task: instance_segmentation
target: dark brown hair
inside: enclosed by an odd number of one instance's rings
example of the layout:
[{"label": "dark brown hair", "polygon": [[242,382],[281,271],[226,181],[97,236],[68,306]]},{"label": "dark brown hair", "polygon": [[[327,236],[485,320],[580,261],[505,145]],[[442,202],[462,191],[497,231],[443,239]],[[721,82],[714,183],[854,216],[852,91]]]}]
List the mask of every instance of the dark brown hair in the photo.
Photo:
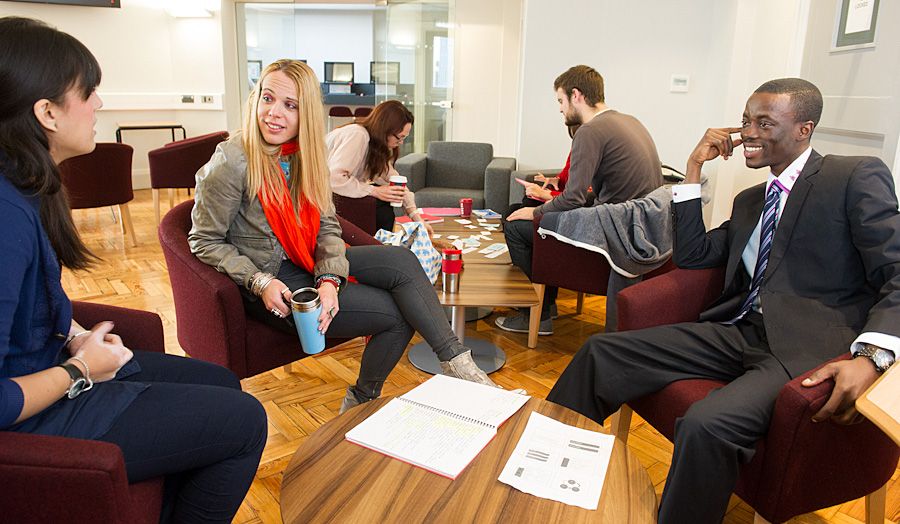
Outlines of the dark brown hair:
[{"label": "dark brown hair", "polygon": [[57,166],[50,155],[48,137],[32,111],[37,100],[47,99],[57,104],[64,104],[65,94],[75,87],[84,101],[91,96],[101,77],[99,64],[87,48],[73,37],[36,20],[16,17],[0,17],[0,94],[0,164],[0,170],[21,192],[39,197],[41,223],[60,262],[68,268],[83,269],[96,259],[81,240],[74,225]]},{"label": "dark brown hair", "polygon": [[406,124],[412,124],[414,120],[413,114],[398,100],[388,100],[377,105],[369,116],[358,123],[367,130],[370,138],[368,151],[365,163],[366,171],[370,180],[386,172],[389,167],[389,163],[396,161],[399,155],[399,147],[389,150],[387,143],[388,135],[395,135],[401,132]]},{"label": "dark brown hair", "polygon": [[587,102],[593,106],[599,103],[605,102],[604,83],[602,76],[594,69],[585,65],[578,65],[572,67],[557,77],[554,83],[554,90],[561,88],[570,100],[574,89],[578,89],[584,96]]}]

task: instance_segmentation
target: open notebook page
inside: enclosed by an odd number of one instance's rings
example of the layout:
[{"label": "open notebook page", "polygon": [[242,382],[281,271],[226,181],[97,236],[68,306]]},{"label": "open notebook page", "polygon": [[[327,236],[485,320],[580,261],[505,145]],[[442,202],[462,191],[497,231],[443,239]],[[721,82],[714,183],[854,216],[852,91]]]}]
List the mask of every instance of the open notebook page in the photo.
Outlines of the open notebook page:
[{"label": "open notebook page", "polygon": [[528,401],[530,397],[498,388],[483,385],[442,375],[435,375],[427,381],[408,392],[400,397],[405,399],[486,423],[494,427],[498,427]]}]

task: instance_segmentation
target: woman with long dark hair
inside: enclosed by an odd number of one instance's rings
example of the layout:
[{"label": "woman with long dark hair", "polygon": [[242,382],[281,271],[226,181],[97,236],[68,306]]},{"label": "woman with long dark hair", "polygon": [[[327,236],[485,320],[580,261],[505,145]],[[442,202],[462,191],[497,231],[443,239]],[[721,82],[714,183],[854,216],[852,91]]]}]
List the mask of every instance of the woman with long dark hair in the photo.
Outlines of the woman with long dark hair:
[{"label": "woman with long dark hair", "polygon": [[[424,223],[417,211],[414,194],[403,186],[390,186],[389,177],[399,174],[393,166],[399,155],[399,148],[410,135],[414,119],[412,114],[400,101],[390,100],[378,104],[366,118],[357,123],[349,124],[336,129],[327,135],[328,163],[332,191],[339,195],[352,198],[376,197],[376,225],[379,229],[392,230],[394,221],[394,213],[391,203],[400,203],[409,218]],[[431,232],[431,227],[426,224],[426,228]]]},{"label": "woman with long dark hair", "polygon": [[[493,386],[491,379],[475,365],[470,352],[453,333],[431,284],[414,255],[406,248],[383,246],[345,246],[331,198],[324,142],[324,117],[319,82],[311,68],[301,61],[284,59],[268,65],[248,99],[242,131],[218,146],[211,160],[198,173],[192,228],[188,238],[193,253],[201,260],[231,277],[240,287],[247,313],[277,329],[296,334],[289,303],[292,290],[316,286],[321,301],[318,331],[343,339],[371,335],[363,354],[357,383],[347,389],[340,411],[378,397],[386,379],[403,354],[415,330],[431,345],[445,374]],[[358,283],[347,282],[351,274]]]},{"label": "woman with long dark hair", "polygon": [[90,153],[94,148],[95,112],[103,105],[95,90],[101,79],[100,67],[88,49],[76,39],[33,19],[0,17],[0,158],[0,221],[5,227],[0,239],[0,391],[0,430],[108,441],[121,447],[130,482],[166,475],[167,486],[162,519],[180,522],[230,522],[240,505],[256,471],[266,439],[266,416],[257,400],[241,391],[239,382],[230,371],[215,365],[176,356],[135,351],[125,347],[109,321],[85,330],[72,319],[72,306],[61,285],[61,265],[74,269],[86,269],[94,259],[77,234],[61,185],[58,164],[71,157]]}]

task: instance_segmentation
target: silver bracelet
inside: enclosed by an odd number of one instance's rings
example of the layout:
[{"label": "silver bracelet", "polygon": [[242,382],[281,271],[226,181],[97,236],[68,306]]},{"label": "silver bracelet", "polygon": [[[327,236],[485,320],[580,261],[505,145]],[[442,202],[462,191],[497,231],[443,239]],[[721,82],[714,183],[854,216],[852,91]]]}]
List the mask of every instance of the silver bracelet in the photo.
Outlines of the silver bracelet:
[{"label": "silver bracelet", "polygon": [[261,296],[266,287],[275,279],[275,276],[269,273],[257,272],[250,278],[249,287],[251,293],[257,296]]},{"label": "silver bracelet", "polygon": [[87,334],[91,333],[91,331],[87,330],[78,333],[74,335],[70,335],[67,339],[64,345],[64,347],[68,347],[77,337]]},{"label": "silver bracelet", "polygon": [[68,360],[73,360],[77,361],[83,365],[85,369],[85,378],[87,382],[89,388],[93,383],[93,382],[90,376],[90,369],[87,363],[81,357],[77,356],[73,356]]}]

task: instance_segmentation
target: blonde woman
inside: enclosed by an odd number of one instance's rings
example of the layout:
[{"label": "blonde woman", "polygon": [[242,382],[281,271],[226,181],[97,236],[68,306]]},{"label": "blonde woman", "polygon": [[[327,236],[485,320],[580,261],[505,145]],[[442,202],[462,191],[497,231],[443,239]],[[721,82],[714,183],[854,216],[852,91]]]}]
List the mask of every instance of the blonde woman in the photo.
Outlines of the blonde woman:
[{"label": "blonde woman", "polygon": [[[372,335],[365,350],[356,384],[348,389],[340,411],[378,397],[384,382],[417,330],[436,352],[445,374],[493,386],[493,382],[472,361],[471,352],[453,335],[433,288],[410,250],[384,246],[345,247],[332,203],[325,149],[324,117],[318,79],[306,63],[284,59],[269,65],[249,98],[242,131],[219,146],[208,164],[197,173],[196,203],[192,213],[193,226],[189,234],[191,249],[202,261],[229,275],[242,289],[247,313],[285,332],[295,332],[288,301],[292,290],[314,285],[319,291],[322,307],[318,328],[330,336],[345,338]],[[349,274],[358,282],[347,283]]]}]

